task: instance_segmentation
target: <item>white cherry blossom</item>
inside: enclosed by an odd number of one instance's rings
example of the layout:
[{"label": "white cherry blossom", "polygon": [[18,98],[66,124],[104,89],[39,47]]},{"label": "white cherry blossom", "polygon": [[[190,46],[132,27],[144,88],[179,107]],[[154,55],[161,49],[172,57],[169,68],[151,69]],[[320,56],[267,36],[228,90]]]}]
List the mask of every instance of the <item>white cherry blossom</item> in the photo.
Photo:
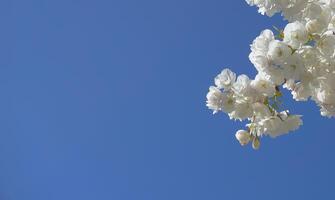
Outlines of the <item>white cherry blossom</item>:
[{"label": "white cherry blossom", "polygon": [[281,63],[290,56],[291,56],[292,52],[292,51],[288,46],[288,45],[281,41],[277,40],[274,40],[269,43],[269,48],[267,54],[268,58],[269,58],[274,62],[277,64],[283,64]]},{"label": "white cherry blossom", "polygon": [[284,42],[291,46],[292,48],[296,49],[308,41],[308,35],[307,31],[305,27],[301,22],[297,21],[287,24],[284,30]]},{"label": "white cherry blossom", "polygon": [[252,88],[259,92],[263,95],[269,97],[270,97],[274,96],[276,91],[275,89],[275,85],[271,82],[262,78],[262,77],[257,75],[254,81],[253,79],[250,84]]},{"label": "white cherry blossom", "polygon": [[215,77],[214,82],[216,86],[211,86],[207,95],[207,107],[215,113],[224,112],[233,120],[248,121],[246,125],[247,130],[237,130],[235,136],[241,145],[246,145],[252,141],[252,148],[259,149],[262,136],[277,137],[296,130],[302,125],[301,115],[292,115],[287,110],[281,111],[284,106],[280,99],[283,94],[281,88],[291,91],[292,98],[297,101],[313,100],[319,107],[321,116],[330,117],[335,117],[335,0],[245,0],[249,5],[258,7],[258,11],[263,15],[272,16],[276,13],[280,13],[288,22],[283,31],[276,29],[276,33],[268,29],[264,30],[255,38],[250,47],[249,59],[257,70],[257,74],[253,79],[244,74],[238,76],[229,69],[225,69]]},{"label": "white cherry blossom", "polygon": [[229,69],[225,69],[215,78],[215,82],[216,86],[220,89],[230,89],[235,82],[236,80],[236,74]]},{"label": "white cherry blossom", "polygon": [[207,95],[207,107],[212,110],[214,114],[218,112],[219,111],[230,112],[234,110],[234,100],[230,94],[225,92],[225,93],[222,92],[217,88],[213,86],[209,88],[209,91]]}]

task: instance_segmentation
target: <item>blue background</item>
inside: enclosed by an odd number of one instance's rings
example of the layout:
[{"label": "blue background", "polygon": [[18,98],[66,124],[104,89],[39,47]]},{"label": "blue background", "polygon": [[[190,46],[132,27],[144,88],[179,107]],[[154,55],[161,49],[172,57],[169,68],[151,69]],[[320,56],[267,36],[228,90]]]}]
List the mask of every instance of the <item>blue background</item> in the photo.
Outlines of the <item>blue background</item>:
[{"label": "blue background", "polygon": [[260,151],[253,151],[250,146],[244,148],[239,145],[234,136],[236,130],[243,128],[243,124],[230,121],[225,114],[212,115],[205,105],[205,96],[216,75],[226,66],[231,67],[236,73],[245,73],[252,77],[257,73],[248,59],[250,42],[264,29],[274,26],[283,27],[285,23],[278,15],[272,18],[261,16],[254,7],[249,7],[243,0],[235,1],[211,0],[171,0],[167,1],[147,0],[21,0],[2,0],[0,4],[0,92],[0,200],[89,200],[93,199],[106,200],[189,200],[256,199],[262,200],[303,199],[335,199],[334,119],[322,118],[313,102],[293,102],[287,92],[286,106],[294,112],[304,115],[304,126],[292,134],[275,139],[263,138]]}]

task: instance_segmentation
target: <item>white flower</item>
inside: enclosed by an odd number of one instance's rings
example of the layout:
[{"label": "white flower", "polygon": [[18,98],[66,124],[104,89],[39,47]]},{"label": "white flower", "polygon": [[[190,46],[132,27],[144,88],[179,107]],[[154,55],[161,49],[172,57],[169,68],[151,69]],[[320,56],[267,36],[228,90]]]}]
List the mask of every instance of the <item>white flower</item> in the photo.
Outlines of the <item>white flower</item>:
[{"label": "white flower", "polygon": [[321,104],[320,107],[321,107],[320,111],[322,116],[329,117],[334,117],[335,115],[335,104]]},{"label": "white flower", "polygon": [[[272,31],[268,29],[264,29],[260,34],[254,41],[252,46],[252,50],[265,50],[268,46],[271,41],[275,39],[274,35]],[[256,49],[253,49],[254,48]]]},{"label": "white flower", "polygon": [[211,86],[207,95],[207,107],[212,110],[213,110],[213,114],[217,113],[219,111],[228,112],[226,113],[233,111],[234,109],[234,100],[231,94],[230,94],[226,92],[224,93],[222,92],[217,88],[213,86]]},{"label": "white flower", "polygon": [[335,105],[335,92],[332,90],[319,88],[319,89],[316,90],[316,98],[319,103],[326,104]]},{"label": "white flower", "polygon": [[283,88],[285,88],[289,90],[294,90],[294,89],[296,85],[294,80],[292,79],[290,79],[286,81],[284,85],[283,83]]},{"label": "white flower", "polygon": [[262,132],[264,133],[271,134],[277,133],[278,127],[279,127],[281,123],[281,119],[276,116],[273,116],[265,118],[259,122],[259,124],[262,128]]},{"label": "white flower", "polygon": [[266,14],[271,17],[272,16],[276,13],[280,11],[280,8],[278,2],[277,4],[275,0],[246,0],[246,1],[250,6],[254,6],[255,5],[260,9],[257,11],[263,15]]},{"label": "white flower", "polygon": [[229,69],[224,69],[215,79],[215,83],[218,88],[221,89],[230,89],[233,83],[235,82],[236,78],[236,74]]},{"label": "white flower", "polygon": [[260,93],[265,96],[271,97],[274,96],[275,92],[276,92],[275,87],[275,85],[271,83],[271,82],[264,79],[262,79],[262,77],[258,75],[257,75],[255,80],[252,80],[250,84],[252,88],[259,92]]},{"label": "white flower", "polygon": [[332,56],[334,54],[335,42],[335,33],[332,31],[328,31],[324,33],[318,43],[318,48],[322,54],[326,55],[327,56]]},{"label": "white flower", "polygon": [[244,130],[238,130],[235,135],[236,138],[242,146],[243,146],[249,143],[251,139],[251,137],[250,133]]},{"label": "white flower", "polygon": [[320,20],[316,19],[312,19],[307,22],[305,26],[308,33],[313,34],[318,34],[322,33],[325,28],[327,28],[327,24]]},{"label": "white flower", "polygon": [[290,79],[299,80],[303,75],[304,77],[305,69],[304,63],[302,60],[298,55],[294,54],[288,58],[283,66],[283,72],[286,80]]},{"label": "white flower", "polygon": [[245,94],[243,93],[248,93],[248,91],[250,88],[250,80],[248,76],[243,74],[241,75],[239,75],[236,82],[233,85],[233,91],[238,94],[241,95]]},{"label": "white flower", "polygon": [[265,70],[269,67],[270,63],[270,62],[266,56],[264,55],[258,55],[252,52],[251,54],[250,52],[249,59],[251,62],[255,67],[258,71]]},{"label": "white flower", "polygon": [[241,121],[252,117],[253,113],[252,105],[250,103],[246,102],[237,102],[233,111],[228,114],[231,119],[239,120]]},{"label": "white flower", "polygon": [[268,50],[270,42],[274,40],[274,35],[272,31],[267,29],[267,30],[262,31],[260,35],[254,40],[251,46],[251,52],[249,56],[250,61],[255,65],[256,69],[260,70],[268,67],[269,65],[269,61],[267,57]]},{"label": "white flower", "polygon": [[315,48],[311,46],[304,46],[297,51],[297,52],[301,57],[302,62],[304,62],[306,68],[307,67],[309,69],[313,69],[315,67],[319,65],[320,61],[320,55],[319,51]]},{"label": "white flower", "polygon": [[327,5],[333,9],[335,9],[335,0],[320,0],[322,1],[327,4],[329,4]]},{"label": "white flower", "polygon": [[275,85],[281,85],[285,80],[284,73],[282,69],[275,67],[271,67],[267,69],[262,71],[259,71],[258,75],[262,76],[262,78],[271,82]]},{"label": "white flower", "polygon": [[309,3],[304,11],[304,15],[305,19],[315,19],[319,17],[322,13],[323,10],[322,10],[321,6],[315,3],[310,3],[310,5]]},{"label": "white flower", "polygon": [[288,111],[284,111],[275,116],[273,116],[265,119],[260,122],[260,124],[263,128],[264,133],[268,134],[272,137],[276,137],[298,129],[301,124],[302,126],[302,122],[301,117],[300,115],[288,115]]},{"label": "white flower", "polygon": [[286,134],[299,128],[302,124],[301,116],[299,115],[288,115],[288,113],[284,111],[279,114],[278,117],[282,120],[280,124],[277,128],[278,129],[271,131],[273,132],[269,132],[269,135],[272,137],[276,137],[281,135]]},{"label": "white flower", "polygon": [[300,46],[308,41],[308,35],[304,25],[300,22],[299,21],[295,21],[295,22],[287,24],[284,30],[284,42],[296,49],[297,48],[301,47]]},{"label": "white flower", "polygon": [[310,97],[312,92],[309,87],[302,83],[303,82],[298,82],[300,83],[295,84],[294,88],[292,92],[293,98],[297,101],[307,101],[309,97]]},{"label": "white flower", "polygon": [[262,118],[266,117],[271,116],[271,113],[268,107],[269,106],[264,105],[263,103],[257,102],[252,105],[254,114],[255,117]]},{"label": "white flower", "polygon": [[291,131],[293,131],[299,128],[303,123],[301,119],[301,115],[290,115],[289,116],[288,111],[284,111],[280,113],[279,112],[278,116],[282,121],[281,127],[280,125],[278,130],[276,134],[272,133],[271,137],[276,137],[280,135],[288,133]]},{"label": "white flower", "polygon": [[307,5],[308,5],[308,1],[304,0],[277,0],[281,2],[282,11],[282,15],[290,22],[297,20],[300,20],[304,18],[304,12],[302,12],[300,11],[305,10]]},{"label": "white flower", "polygon": [[274,40],[269,43],[269,49],[267,54],[270,59],[276,63],[279,64],[284,63],[282,62],[291,55],[292,51],[285,43],[278,40]]}]

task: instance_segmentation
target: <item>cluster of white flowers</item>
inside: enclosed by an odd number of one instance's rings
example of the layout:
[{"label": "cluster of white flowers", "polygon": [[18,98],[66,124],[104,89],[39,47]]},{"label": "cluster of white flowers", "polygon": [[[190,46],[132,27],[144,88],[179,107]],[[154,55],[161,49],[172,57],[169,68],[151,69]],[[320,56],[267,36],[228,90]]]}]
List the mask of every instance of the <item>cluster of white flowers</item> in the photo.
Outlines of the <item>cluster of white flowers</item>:
[{"label": "cluster of white flowers", "polygon": [[313,100],[320,108],[321,116],[335,117],[335,0],[246,0],[248,4],[257,6],[260,13],[270,16],[281,12],[285,19],[289,22],[283,30],[276,29],[276,35],[270,30],[263,30],[251,45],[250,61],[259,72],[253,80],[244,74],[237,77],[235,73],[228,69],[224,69],[215,79],[215,86],[211,86],[207,95],[207,106],[215,112],[222,111],[228,114],[231,119],[240,120],[249,120],[246,130],[237,130],[236,137],[241,144],[245,145],[251,141],[254,149],[258,149],[260,144],[260,138],[265,135],[276,137],[297,129],[302,123],[299,115],[292,115],[287,111],[279,111],[280,107],[281,87],[285,88],[291,91],[293,98],[297,101]]}]

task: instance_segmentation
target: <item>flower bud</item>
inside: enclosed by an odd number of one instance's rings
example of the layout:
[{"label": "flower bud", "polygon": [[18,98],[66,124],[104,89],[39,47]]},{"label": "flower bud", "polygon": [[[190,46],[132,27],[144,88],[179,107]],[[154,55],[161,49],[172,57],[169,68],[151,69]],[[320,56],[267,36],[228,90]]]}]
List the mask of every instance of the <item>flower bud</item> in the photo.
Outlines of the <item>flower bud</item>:
[{"label": "flower bud", "polygon": [[252,145],[252,147],[254,150],[258,150],[260,146],[260,141],[258,137],[255,137],[253,140]]},{"label": "flower bud", "polygon": [[236,138],[242,146],[243,146],[249,143],[251,138],[250,133],[244,130],[238,130],[235,135]]}]

